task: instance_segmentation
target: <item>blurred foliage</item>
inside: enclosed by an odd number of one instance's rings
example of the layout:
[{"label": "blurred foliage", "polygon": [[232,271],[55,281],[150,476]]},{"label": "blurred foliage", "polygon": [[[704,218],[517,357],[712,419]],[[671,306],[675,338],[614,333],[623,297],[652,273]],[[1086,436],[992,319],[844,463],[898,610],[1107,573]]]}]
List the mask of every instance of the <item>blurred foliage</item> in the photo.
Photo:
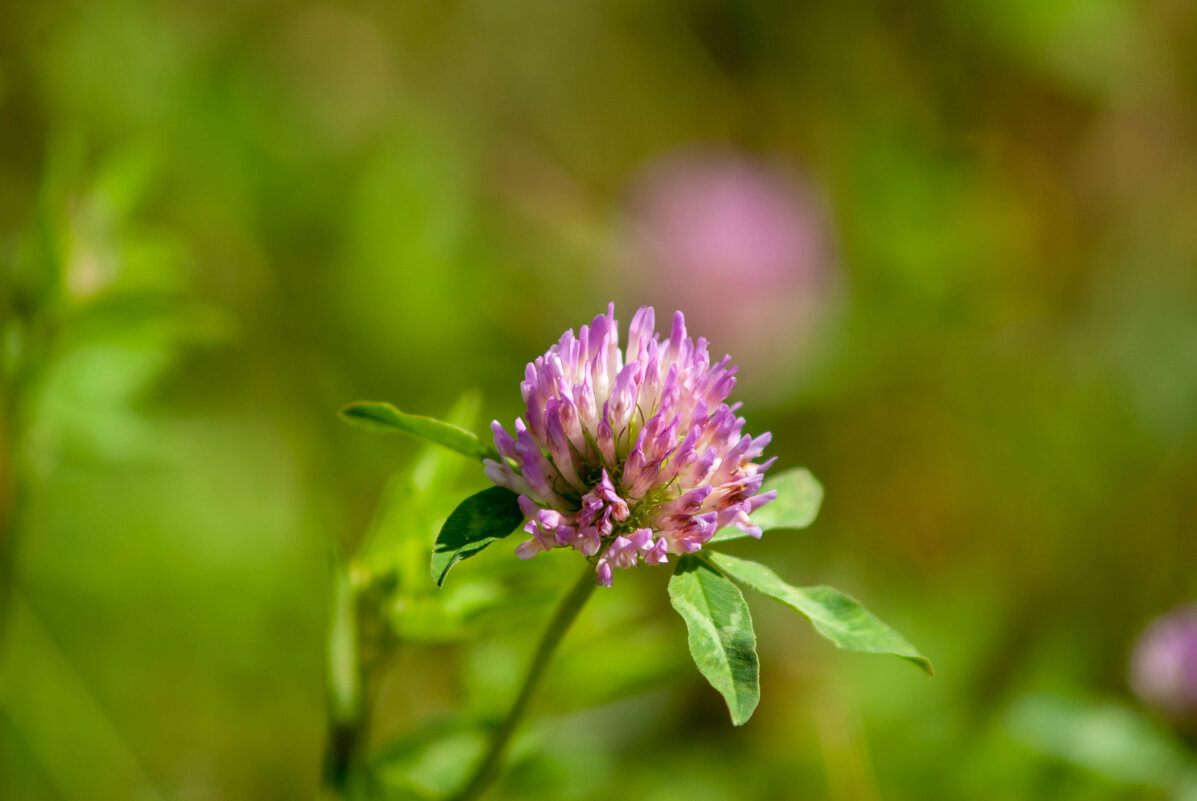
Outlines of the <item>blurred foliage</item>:
[{"label": "blurred foliage", "polygon": [[[1131,708],[1124,663],[1147,619],[1197,595],[1197,50],[1197,6],[1183,0],[1136,4],[1106,0],[796,3],[708,0],[579,4],[409,3],[60,2],[4,4],[0,36],[0,487],[4,593],[0,650],[0,797],[27,799],[289,799],[318,797],[327,728],[325,638],[331,601],[330,542],[357,556],[348,566],[355,589],[387,599],[380,680],[372,689],[371,769],[361,791],[435,799],[512,695],[539,628],[575,570],[566,553],[520,563],[501,545],[458,567],[443,592],[428,580],[426,547],[457,499],[486,483],[468,461],[343,427],[335,411],[355,397],[393,401],[406,411],[442,415],[470,385],[485,398],[457,407],[476,426],[517,415],[522,364],[615,298],[624,321],[641,301],[672,308],[670,285],[631,281],[622,246],[635,223],[634,187],[651,164],[676,152],[731,151],[796,176],[823,201],[826,256],[797,350],[757,335],[759,352],[783,361],[762,378],[746,370],[737,389],[752,431],[772,430],[780,467],[808,466],[827,488],[823,515],[809,530],[729,547],[802,584],[831,583],[858,597],[936,661],[934,682],[887,659],[838,654],[781,607],[755,606],[766,702],[746,728],[732,729],[720,702],[686,661],[684,628],[667,606],[664,571],[643,570],[596,597],[565,644],[496,798],[776,799],[1157,799],[1185,791],[1083,763],[1137,759],[1163,724],[1136,722],[1095,744],[1123,755],[1057,747],[1095,714],[1050,698],[1099,698],[1098,710]],[[712,284],[690,328],[771,330],[731,287]]]}]

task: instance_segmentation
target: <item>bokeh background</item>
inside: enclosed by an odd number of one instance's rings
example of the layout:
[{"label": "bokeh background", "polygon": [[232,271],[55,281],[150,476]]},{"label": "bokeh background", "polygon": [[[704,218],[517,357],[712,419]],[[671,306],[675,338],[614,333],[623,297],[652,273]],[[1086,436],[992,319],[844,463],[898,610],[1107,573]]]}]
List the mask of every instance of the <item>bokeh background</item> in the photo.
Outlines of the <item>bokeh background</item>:
[{"label": "bokeh background", "polygon": [[504,708],[551,603],[576,572],[568,554],[517,563],[503,544],[457,569],[442,595],[426,580],[426,547],[454,502],[485,482],[476,466],[343,426],[335,410],[362,397],[484,426],[517,415],[523,364],[614,300],[624,323],[641,302],[686,311],[691,328],[742,365],[737,393],[752,431],[772,430],[780,466],[807,465],[826,485],[824,512],[813,527],[735,546],[798,584],[831,583],[857,596],[934,659],[934,680],[895,659],[837,652],[785,609],[751,597],[763,658],[763,705],[739,730],[688,661],[683,627],[664,599],[664,570],[629,571],[596,599],[570,637],[496,799],[1172,799],[1196,785],[1191,741],[1132,695],[1126,671],[1135,640],[1151,619],[1197,597],[1197,11],[1188,0],[955,0],[792,3],[722,1],[257,3],[253,2],[6,3],[0,23],[0,362],[3,368],[4,597],[0,683],[0,797],[7,799],[316,799],[328,725],[325,649],[335,553],[355,554],[355,581],[385,609],[365,634],[381,643],[371,735],[379,797],[441,798],[478,748],[478,724]]}]

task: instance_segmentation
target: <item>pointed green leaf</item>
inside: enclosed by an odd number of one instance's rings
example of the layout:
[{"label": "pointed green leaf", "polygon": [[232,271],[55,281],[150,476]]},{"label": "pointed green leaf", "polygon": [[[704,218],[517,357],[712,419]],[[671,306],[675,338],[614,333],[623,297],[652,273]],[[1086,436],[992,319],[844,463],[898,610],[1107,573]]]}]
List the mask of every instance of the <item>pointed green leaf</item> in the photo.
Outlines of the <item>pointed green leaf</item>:
[{"label": "pointed green leaf", "polygon": [[442,585],[445,577],[450,568],[460,560],[473,556],[490,544],[511,534],[525,519],[518,505],[518,494],[502,487],[491,487],[467,498],[452,512],[439,533],[433,551],[430,568],[432,577],[438,586]]},{"label": "pointed green leaf", "polygon": [[731,578],[789,606],[808,618],[819,633],[841,648],[858,651],[893,654],[916,665],[929,675],[933,675],[932,664],[899,633],[884,623],[853,598],[831,587],[819,586],[800,588],[789,585],[768,568],[757,563],[716,552],[707,552],[708,559]]},{"label": "pointed green leaf", "polygon": [[710,565],[692,555],[686,555],[680,559],[674,575],[670,580],[668,590],[671,602],[686,623],[690,651],[697,667],[710,683],[725,699],[734,725],[742,725],[750,718],[759,701],[759,666],[756,651],[756,640],[748,607],[739,589]]},{"label": "pointed green leaf", "polygon": [[[762,491],[777,490],[778,497],[752,514],[752,522],[765,531],[782,528],[800,529],[809,526],[817,516],[823,496],[823,488],[807,469],[795,468],[768,477],[762,485]],[[728,527],[716,532],[713,542],[740,538],[748,535],[737,528]]]},{"label": "pointed green leaf", "polygon": [[345,421],[365,429],[378,432],[403,432],[432,442],[469,457],[481,460],[487,458],[498,460],[499,456],[493,445],[482,440],[474,434],[460,427],[429,417],[404,413],[391,404],[382,402],[361,401],[352,403],[341,409],[339,415]]}]

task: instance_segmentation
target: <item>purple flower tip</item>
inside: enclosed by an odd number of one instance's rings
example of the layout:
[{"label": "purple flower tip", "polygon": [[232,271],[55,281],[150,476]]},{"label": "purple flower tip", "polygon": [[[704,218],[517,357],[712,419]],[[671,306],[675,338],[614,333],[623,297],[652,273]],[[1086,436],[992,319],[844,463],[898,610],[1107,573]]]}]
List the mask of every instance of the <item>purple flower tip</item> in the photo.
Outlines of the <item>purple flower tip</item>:
[{"label": "purple flower tip", "polygon": [[756,537],[761,534],[748,515],[776,496],[759,490],[770,461],[757,462],[770,438],[768,434],[754,438],[743,433],[744,421],[726,401],[734,386],[735,369],[727,356],[712,366],[705,339],[690,339],[681,311],[675,314],[666,340],[654,331],[655,313],[651,307],[641,307],[632,318],[626,350],[620,348],[614,304],[576,334],[569,330],[543,355],[527,366],[521,388],[528,412],[515,421],[513,437],[497,421],[491,425],[501,461],[486,460],[486,473],[495,483],[519,493],[529,538],[516,549],[523,560],[554,547],[572,547],[595,560],[599,584],[611,586],[614,567],[667,563],[668,555],[697,552],[721,527],[734,526]]}]

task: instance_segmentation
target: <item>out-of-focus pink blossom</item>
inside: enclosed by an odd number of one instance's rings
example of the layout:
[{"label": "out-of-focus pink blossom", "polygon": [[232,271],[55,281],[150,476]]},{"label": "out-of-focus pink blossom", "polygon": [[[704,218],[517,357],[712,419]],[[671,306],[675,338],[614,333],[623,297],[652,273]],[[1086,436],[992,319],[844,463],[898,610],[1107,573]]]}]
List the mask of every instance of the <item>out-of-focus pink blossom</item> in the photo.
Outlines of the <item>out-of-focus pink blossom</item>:
[{"label": "out-of-focus pink blossom", "polygon": [[1197,605],[1190,605],[1177,609],[1153,622],[1139,639],[1131,660],[1130,682],[1133,690],[1144,701],[1178,723],[1197,726]]},{"label": "out-of-focus pink blossom", "polygon": [[808,185],[769,163],[732,153],[698,151],[668,156],[649,165],[635,182],[618,257],[620,270],[629,293],[662,305],[685,309],[694,324],[706,332],[712,341],[736,353],[740,363],[751,367],[755,375],[777,380],[782,372],[792,371],[792,361],[810,334],[827,295],[831,271],[830,238],[822,206]]}]

